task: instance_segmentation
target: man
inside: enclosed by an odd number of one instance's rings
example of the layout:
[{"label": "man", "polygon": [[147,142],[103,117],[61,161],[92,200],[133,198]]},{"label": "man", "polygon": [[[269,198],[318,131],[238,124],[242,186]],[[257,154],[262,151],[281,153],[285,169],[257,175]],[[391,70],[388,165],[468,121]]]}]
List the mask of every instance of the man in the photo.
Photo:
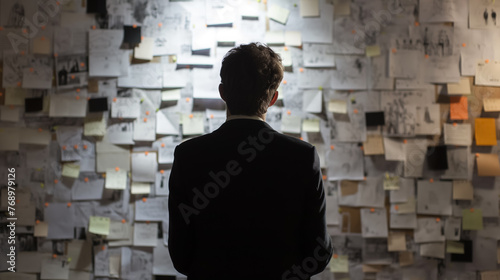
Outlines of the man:
[{"label": "man", "polygon": [[267,109],[276,102],[278,95],[277,89],[283,77],[283,68],[279,55],[266,46],[252,43],[234,48],[225,55],[220,73],[222,81],[219,87],[220,96],[227,104],[227,120],[220,128],[209,134],[186,141],[177,147],[169,183],[169,212],[170,216],[169,233],[169,250],[175,269],[188,276],[188,280],[211,279],[256,280],[307,279],[323,270],[331,258],[332,250],[330,238],[326,230],[325,213],[325,200],[319,159],[314,147],[306,142],[278,133],[264,122]]}]

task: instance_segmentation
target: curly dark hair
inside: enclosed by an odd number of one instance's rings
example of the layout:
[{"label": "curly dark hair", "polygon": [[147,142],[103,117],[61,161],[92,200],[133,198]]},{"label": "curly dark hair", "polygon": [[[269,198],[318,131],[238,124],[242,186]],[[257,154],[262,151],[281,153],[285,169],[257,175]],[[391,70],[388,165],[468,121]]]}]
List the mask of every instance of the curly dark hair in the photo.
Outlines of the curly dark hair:
[{"label": "curly dark hair", "polygon": [[267,46],[259,43],[251,43],[246,45],[241,45],[230,50],[223,59],[220,73],[224,98],[229,112],[233,115],[264,115],[283,77],[283,68],[280,56]]}]

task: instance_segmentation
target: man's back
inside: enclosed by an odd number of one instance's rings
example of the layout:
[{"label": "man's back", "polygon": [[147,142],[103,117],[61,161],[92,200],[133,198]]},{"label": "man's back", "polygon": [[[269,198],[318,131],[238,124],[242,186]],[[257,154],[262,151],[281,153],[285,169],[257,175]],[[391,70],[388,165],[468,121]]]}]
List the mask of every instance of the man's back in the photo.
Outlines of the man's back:
[{"label": "man's back", "polygon": [[180,272],[188,275],[188,280],[207,279],[304,279],[323,270],[331,256],[331,247],[324,220],[325,202],[318,157],[313,146],[297,139],[283,135],[271,129],[264,121],[246,119],[229,120],[213,133],[189,140],[177,147],[171,176],[169,204],[170,218],[169,249],[175,266]]}]

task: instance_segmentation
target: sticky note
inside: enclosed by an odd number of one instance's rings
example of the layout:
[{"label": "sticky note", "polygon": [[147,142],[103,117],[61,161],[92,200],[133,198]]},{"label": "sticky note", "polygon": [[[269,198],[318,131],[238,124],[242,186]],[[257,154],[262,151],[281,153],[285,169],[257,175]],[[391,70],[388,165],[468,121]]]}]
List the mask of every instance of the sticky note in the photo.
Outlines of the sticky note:
[{"label": "sticky note", "polygon": [[488,154],[478,153],[476,157],[477,168],[479,177],[480,176],[500,176],[500,166],[498,154]]},{"label": "sticky note", "polygon": [[473,187],[471,182],[466,180],[454,180],[453,183],[453,199],[456,200],[472,200],[473,198]]},{"label": "sticky note", "polygon": [[319,17],[320,15],[319,4],[319,0],[300,0],[300,13],[301,17]]},{"label": "sticky note", "polygon": [[64,165],[63,163],[62,176],[67,177],[74,178],[78,178],[79,176],[80,169],[80,165],[73,163],[65,163]]},{"label": "sticky note", "polygon": [[344,100],[330,100],[328,104],[328,111],[330,112],[342,114],[346,114],[347,112],[347,102]]},{"label": "sticky note", "polygon": [[334,273],[348,273],[349,271],[349,265],[348,256],[346,255],[334,255],[331,260],[330,263],[330,271]]},{"label": "sticky note", "polygon": [[46,38],[38,37],[40,38],[34,38],[33,41],[33,53],[36,54],[41,54],[50,55],[52,50],[51,40],[50,40]]},{"label": "sticky note", "polygon": [[384,179],[383,184],[384,190],[399,190],[400,188],[400,180],[399,176],[391,175],[386,174],[386,176],[384,176]]},{"label": "sticky note", "polygon": [[286,24],[290,11],[287,9],[273,4],[269,6],[268,13],[269,18],[282,24]]},{"label": "sticky note", "polygon": [[468,118],[468,101],[467,97],[461,96],[457,97],[450,97],[450,119],[453,120],[467,120]]},{"label": "sticky note", "polygon": [[447,86],[447,93],[450,95],[456,94],[459,95],[470,95],[471,93],[470,81],[468,77],[461,77],[461,78],[458,84],[452,83],[448,83]]},{"label": "sticky note", "polygon": [[126,171],[121,169],[117,170],[113,169],[109,168],[111,169],[107,169],[106,173],[106,177],[105,188],[108,189],[125,189],[127,185],[127,173]]},{"label": "sticky note", "polygon": [[304,119],[302,125],[302,131],[307,132],[320,132],[320,123],[319,119]]},{"label": "sticky note", "polygon": [[476,145],[481,146],[493,146],[497,145],[496,129],[495,118],[475,118],[475,133]]},{"label": "sticky note", "polygon": [[380,56],[381,54],[381,50],[379,45],[374,45],[372,46],[366,46],[366,55],[367,57],[371,57]]},{"label": "sticky note", "polygon": [[450,241],[449,239],[446,243],[446,253],[461,254],[465,254],[464,243],[455,241]]},{"label": "sticky note", "polygon": [[134,57],[135,59],[144,60],[153,60],[153,56],[154,38],[150,37],[144,37],[138,46],[134,48]]},{"label": "sticky note", "polygon": [[483,101],[484,111],[487,112],[500,111],[500,98],[484,98]]},{"label": "sticky note", "polygon": [[364,155],[381,155],[385,154],[383,139],[382,135],[367,135],[367,139],[366,140],[363,144],[363,149]]},{"label": "sticky note", "polygon": [[462,211],[462,229],[465,230],[482,230],[483,228],[483,217],[482,210],[480,209],[465,209],[463,210]]},{"label": "sticky note", "polygon": [[140,182],[132,182],[131,187],[131,193],[134,194],[148,194],[150,193],[151,185],[150,183]]},{"label": "sticky note", "polygon": [[90,216],[89,221],[89,232],[96,234],[103,235],[109,235],[110,223],[110,218],[106,217],[94,216]]}]

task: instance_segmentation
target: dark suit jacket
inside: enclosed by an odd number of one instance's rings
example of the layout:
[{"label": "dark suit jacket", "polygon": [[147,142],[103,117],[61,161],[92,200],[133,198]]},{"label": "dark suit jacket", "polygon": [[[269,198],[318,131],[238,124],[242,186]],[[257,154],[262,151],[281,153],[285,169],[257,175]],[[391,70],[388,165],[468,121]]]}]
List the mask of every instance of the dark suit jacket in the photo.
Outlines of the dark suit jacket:
[{"label": "dark suit jacket", "polygon": [[307,279],[323,270],[329,262],[332,253],[331,240],[326,230],[325,213],[325,199],[319,160],[315,147],[305,142],[277,132],[264,122],[248,119],[234,119],[226,122],[218,129],[212,133],[189,140],[177,146],[169,183],[169,250],[175,268],[192,280],[207,279],[220,280],[224,279],[253,280]]}]

